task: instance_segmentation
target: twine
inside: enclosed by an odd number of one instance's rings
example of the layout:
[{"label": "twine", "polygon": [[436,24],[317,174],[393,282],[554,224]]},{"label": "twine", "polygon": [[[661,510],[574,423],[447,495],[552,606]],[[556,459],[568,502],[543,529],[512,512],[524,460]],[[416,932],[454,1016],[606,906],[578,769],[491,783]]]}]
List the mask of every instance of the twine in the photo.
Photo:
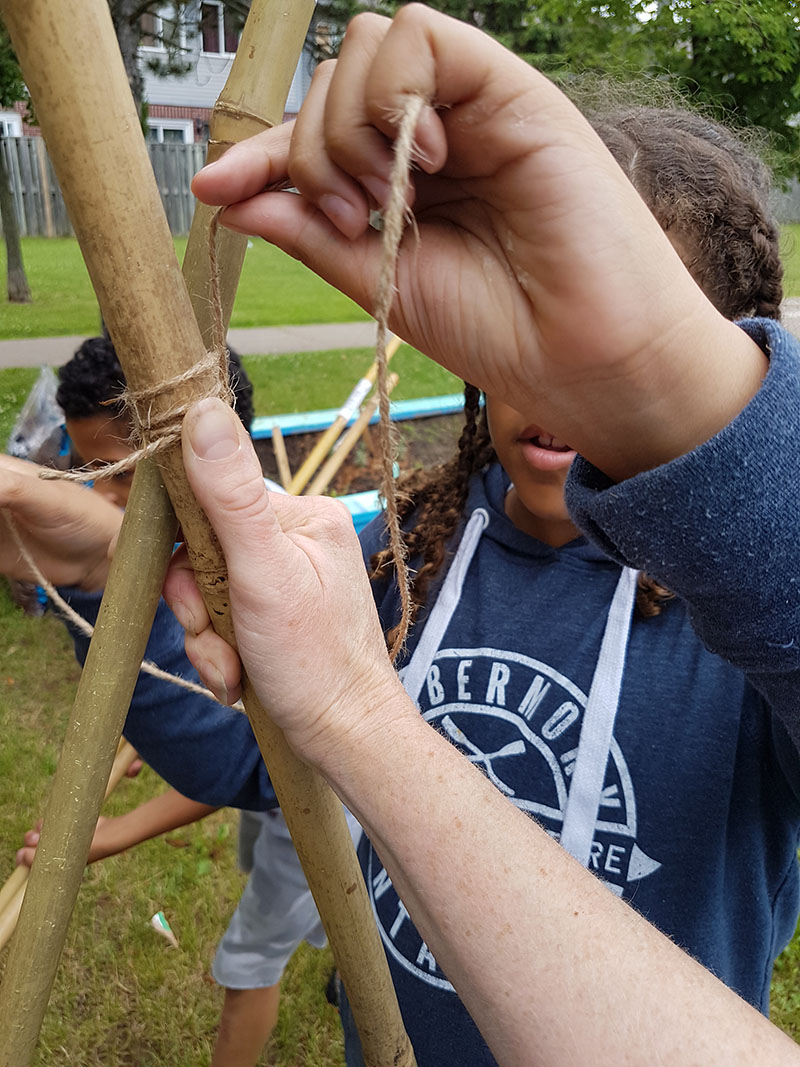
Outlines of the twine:
[{"label": "twine", "polygon": [[[33,557],[24,544],[15,520],[8,509],[1,509],[14,542],[22,558],[30,569],[32,579],[44,590],[54,609],[86,637],[91,638],[94,632],[94,627],[65,601],[55,588],[41,572]],[[164,670],[151,661],[143,660],[140,669],[144,673],[221,704],[211,691],[200,685]]]},{"label": "twine", "polygon": [[198,398],[188,399],[158,413],[153,411],[153,402],[177,387],[196,379],[209,378],[205,397],[218,397],[230,405],[234,401],[228,373],[228,352],[226,347],[217,253],[217,234],[221,208],[212,215],[209,225],[209,284],[212,313],[212,346],[201,359],[185,371],[155,385],[136,390],[127,387],[119,397],[132,426],[129,441],[133,450],[127,457],[113,463],[64,471],[46,467],[38,473],[43,480],[63,480],[82,483],[113,478],[120,474],[133,470],[140,460],[152,457],[174,447],[180,442],[182,421],[186,413]]},{"label": "twine", "polygon": [[388,321],[396,291],[395,283],[399,248],[406,222],[406,191],[415,129],[424,101],[419,95],[408,96],[404,107],[395,144],[388,203],[383,215],[382,254],[377,283],[374,314],[377,322],[376,353],[380,419],[379,430],[382,475],[381,492],[385,502],[385,519],[401,602],[401,615],[390,652],[393,662],[405,646],[412,615],[411,589],[407,548],[404,541],[398,509],[398,494],[394,472],[397,455],[397,432],[391,420],[387,369],[386,348]]}]

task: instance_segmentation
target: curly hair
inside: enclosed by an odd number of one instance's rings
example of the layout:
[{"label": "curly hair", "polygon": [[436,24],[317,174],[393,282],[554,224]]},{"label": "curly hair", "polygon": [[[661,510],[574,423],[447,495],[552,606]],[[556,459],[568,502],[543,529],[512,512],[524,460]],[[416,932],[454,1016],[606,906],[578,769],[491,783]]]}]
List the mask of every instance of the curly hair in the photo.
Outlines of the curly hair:
[{"label": "curly hair", "polygon": [[[59,369],[59,384],[56,397],[66,419],[79,419],[104,414],[115,417],[124,415],[124,402],[121,396],[127,383],[112,342],[107,336],[91,337],[83,342],[70,360]],[[253,387],[237,353],[229,347],[229,379],[234,395],[234,407],[245,428],[249,431],[254,416],[253,399]]]},{"label": "curly hair", "polygon": [[[769,206],[770,178],[766,166],[730,130],[704,116],[677,108],[627,107],[587,117],[665,231],[672,236],[695,280],[721,313],[731,320],[751,315],[779,318],[782,295],[782,267],[779,251],[779,230]],[[401,520],[407,523],[414,512],[414,526],[406,536],[409,558],[418,561],[411,588],[413,619],[425,602],[431,583],[445,562],[446,547],[463,517],[471,477],[496,459],[478,389],[465,384],[465,424],[455,456],[449,462],[422,472],[411,472],[400,481]],[[636,608],[643,617],[654,617],[673,595],[651,577],[640,574]],[[391,552],[386,548],[372,556],[372,579],[386,577],[392,566]]]}]

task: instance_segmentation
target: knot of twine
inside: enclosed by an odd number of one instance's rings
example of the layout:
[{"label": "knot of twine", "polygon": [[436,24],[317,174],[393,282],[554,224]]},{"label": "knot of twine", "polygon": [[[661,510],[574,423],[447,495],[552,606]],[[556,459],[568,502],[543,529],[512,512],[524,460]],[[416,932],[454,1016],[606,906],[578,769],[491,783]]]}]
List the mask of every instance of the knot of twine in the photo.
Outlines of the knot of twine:
[{"label": "knot of twine", "polygon": [[401,615],[390,650],[390,656],[393,662],[404,648],[413,614],[407,547],[404,540],[398,508],[399,495],[395,478],[398,435],[390,416],[390,407],[386,351],[389,317],[396,292],[396,278],[399,250],[407,219],[413,219],[406,207],[406,195],[416,124],[425,101],[419,95],[411,95],[405,103],[394,148],[394,157],[390,180],[390,195],[383,215],[382,252],[375,297],[377,384],[379,394],[381,471],[381,494],[385,502],[385,519],[401,604]]},{"label": "knot of twine", "polygon": [[224,338],[225,330],[219,279],[219,267],[217,255],[217,235],[221,208],[212,216],[209,227],[209,280],[213,344],[203,357],[185,371],[155,385],[137,390],[126,387],[120,397],[131,426],[128,442],[134,451],[120,461],[91,468],[84,467],[66,471],[45,467],[38,475],[45,480],[57,479],[84,483],[111,478],[134,469],[138,462],[172,448],[180,441],[182,421],[187,411],[200,397],[195,397],[176,403],[164,410],[154,411],[154,401],[180,386],[196,379],[207,378],[207,386],[202,397],[218,397],[232,406],[233,398],[228,371],[228,353]]}]

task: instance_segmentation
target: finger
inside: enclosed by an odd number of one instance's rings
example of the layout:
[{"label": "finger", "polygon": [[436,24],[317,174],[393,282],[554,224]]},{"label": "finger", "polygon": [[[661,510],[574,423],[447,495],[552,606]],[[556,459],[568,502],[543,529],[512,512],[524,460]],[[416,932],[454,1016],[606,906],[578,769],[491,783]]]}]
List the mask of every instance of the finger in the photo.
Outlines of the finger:
[{"label": "finger", "polygon": [[234,704],[241,696],[241,685],[242,677],[241,662],[236,651],[209,626],[197,635],[187,634],[185,645],[187,657],[199,674],[203,682],[220,702],[227,705]]},{"label": "finger", "polygon": [[342,44],[339,59],[332,75],[326,99],[324,122],[316,134],[316,141],[325,144],[329,156],[339,167],[356,178],[382,209],[389,204],[393,155],[391,143],[369,118],[365,95],[371,68],[391,25],[391,20],[368,12],[352,21]]},{"label": "finger", "polygon": [[290,563],[291,547],[283,536],[264,483],[261,468],[249,436],[231,409],[219,400],[206,399],[193,406],[187,414],[183,426],[183,449],[186,472],[196,497],[215,529],[225,556],[232,585],[237,581],[245,588],[252,579],[251,560],[266,561],[279,572],[282,565]]},{"label": "finger", "polygon": [[381,253],[380,235],[370,228],[354,239],[342,237],[342,232],[324,213],[303,197],[288,193],[267,193],[229,208],[224,214],[224,225],[238,232],[260,236],[300,261],[321,277],[344,293],[370,313],[374,313],[376,279],[378,275]]},{"label": "finger", "polygon": [[211,205],[226,205],[233,204],[253,196],[270,186],[284,181],[288,176],[289,149],[294,123],[288,122],[256,135],[231,147],[222,157],[200,170],[191,183],[192,192],[202,202]]},{"label": "finger", "polygon": [[144,761],[140,759],[134,759],[126,771],[126,777],[131,778],[137,777],[144,765]]},{"label": "finger", "polygon": [[36,830],[29,830],[24,835],[23,840],[25,845],[34,848],[38,845],[40,838],[40,833]]},{"label": "finger", "polygon": [[305,199],[316,205],[342,234],[353,240],[364,233],[369,223],[369,206],[364,193],[359,185],[336,165],[324,149],[325,142],[325,108],[328,91],[335,69],[335,61],[330,61],[319,66],[315,72],[310,88],[296,122],[292,139],[289,165],[291,181]]},{"label": "finger", "polygon": [[24,848],[17,851],[15,857],[15,865],[20,866],[31,867],[36,854],[36,848]]},{"label": "finger", "polygon": [[193,635],[200,632],[210,625],[210,618],[200,591],[195,580],[194,573],[185,547],[181,546],[173,555],[168,570],[163,590],[164,598],[187,634]]}]

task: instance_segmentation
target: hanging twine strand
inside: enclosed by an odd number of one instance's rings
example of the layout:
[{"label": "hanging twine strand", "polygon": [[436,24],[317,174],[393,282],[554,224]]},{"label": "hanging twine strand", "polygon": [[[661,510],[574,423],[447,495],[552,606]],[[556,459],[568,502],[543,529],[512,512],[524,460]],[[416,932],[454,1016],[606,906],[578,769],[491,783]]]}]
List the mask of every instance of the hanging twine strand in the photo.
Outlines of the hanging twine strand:
[{"label": "hanging twine strand", "polygon": [[394,147],[394,160],[391,175],[389,200],[383,216],[383,241],[374,312],[377,323],[376,353],[380,419],[381,492],[385,502],[385,519],[401,602],[401,618],[389,653],[393,661],[405,645],[412,613],[410,582],[407,554],[398,511],[398,493],[394,474],[397,455],[397,434],[390,417],[390,408],[386,352],[388,321],[396,291],[397,260],[406,222],[406,192],[416,125],[425,100],[415,95],[409,97],[405,105]]},{"label": "hanging twine strand", "polygon": [[130,444],[133,451],[120,461],[91,468],[86,467],[65,471],[49,468],[42,469],[38,476],[45,480],[57,479],[82,483],[113,478],[120,474],[133,470],[140,460],[159,454],[180,443],[183,417],[197,398],[177,404],[159,413],[154,412],[154,401],[179,386],[196,379],[208,378],[206,396],[219,398],[229,404],[233,404],[233,393],[229,382],[228,365],[217,253],[217,236],[221,209],[212,216],[209,226],[209,285],[212,314],[212,347],[198,362],[180,374],[152,386],[137,390],[127,388],[119,395],[131,425]]},{"label": "hanging twine strand", "polygon": [[[94,627],[78,613],[61,596],[53,585],[44,576],[23,541],[16,523],[9,510],[2,508],[2,516],[5,520],[12,538],[22,558],[30,569],[32,580],[43,589],[57,612],[61,615],[86,637],[91,638],[94,632]],[[143,660],[140,669],[155,678],[168,682],[188,691],[221,704],[211,691],[200,685],[164,670],[151,661]]]}]

